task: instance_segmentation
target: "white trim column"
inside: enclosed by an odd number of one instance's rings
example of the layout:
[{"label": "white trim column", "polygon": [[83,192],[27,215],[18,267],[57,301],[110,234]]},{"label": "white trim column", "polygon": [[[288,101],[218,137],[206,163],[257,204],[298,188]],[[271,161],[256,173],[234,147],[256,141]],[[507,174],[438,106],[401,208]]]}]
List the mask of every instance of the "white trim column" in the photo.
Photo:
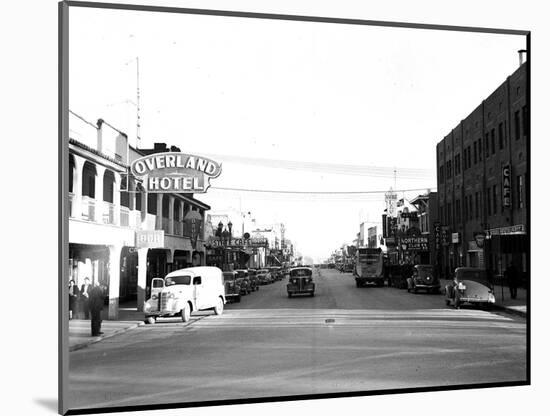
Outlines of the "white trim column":
[{"label": "white trim column", "polygon": [[158,230],[162,230],[163,229],[162,225],[162,221],[163,201],[163,193],[158,193],[157,196],[157,206],[156,223],[156,227],[154,227]]},{"label": "white trim column", "polygon": [[147,224],[148,202],[148,196],[147,192],[143,191],[140,195],[141,199],[141,205],[140,220],[141,226],[140,228],[144,230],[147,229]]},{"label": "white trim column", "polygon": [[178,217],[181,224],[180,228],[179,229],[181,230],[181,234],[180,235],[184,236],[184,201],[180,200],[179,209],[179,215]]},{"label": "white trim column", "polygon": [[114,176],[113,191],[114,218],[113,224],[117,226],[121,224],[120,218],[121,214],[121,194],[120,190],[121,186],[121,175],[117,172],[113,172]]},{"label": "white trim column", "polygon": [[169,196],[169,209],[168,214],[169,224],[168,233],[171,234],[175,234],[174,229],[174,206],[175,200],[174,196],[170,195]]},{"label": "white trim column", "polygon": [[109,294],[108,319],[114,320],[118,319],[119,305],[120,281],[120,261],[122,246],[109,246]]},{"label": "white trim column", "polygon": [[72,154],[74,162],[73,181],[73,200],[71,209],[72,217],[78,219],[82,218],[82,184],[83,170],[85,159],[75,154]]},{"label": "white trim column", "polygon": [[148,248],[141,248],[137,250],[138,254],[138,270],[137,293],[137,310],[141,312],[144,307],[144,303],[147,301],[146,296],[147,269],[147,260]]},{"label": "white trim column", "polygon": [[95,216],[94,220],[102,224],[103,222],[104,205],[103,196],[103,180],[106,168],[103,166],[96,164],[95,166],[96,170],[95,187]]}]

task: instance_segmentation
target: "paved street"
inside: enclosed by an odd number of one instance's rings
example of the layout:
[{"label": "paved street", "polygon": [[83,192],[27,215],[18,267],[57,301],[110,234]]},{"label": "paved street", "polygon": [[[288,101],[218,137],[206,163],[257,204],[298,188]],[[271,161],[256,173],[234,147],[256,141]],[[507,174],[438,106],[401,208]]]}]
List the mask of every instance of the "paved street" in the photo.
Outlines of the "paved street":
[{"label": "paved street", "polygon": [[502,313],[465,308],[458,310],[445,307],[441,295],[410,294],[403,290],[385,287],[356,288],[352,275],[323,269],[316,279],[316,297],[286,298],[285,280],[261,287],[259,291],[244,297],[240,303],[227,305],[223,315],[217,317],[210,312],[203,313],[186,325],[175,319],[139,327],[70,354],[70,408],[117,406],[308,394],[525,380],[526,374],[525,319]]}]

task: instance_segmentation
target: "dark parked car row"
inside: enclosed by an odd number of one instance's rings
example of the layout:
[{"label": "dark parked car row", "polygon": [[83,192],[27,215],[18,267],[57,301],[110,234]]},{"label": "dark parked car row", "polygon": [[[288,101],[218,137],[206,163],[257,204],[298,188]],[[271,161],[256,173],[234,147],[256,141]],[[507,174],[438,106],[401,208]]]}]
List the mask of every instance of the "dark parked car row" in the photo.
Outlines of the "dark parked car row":
[{"label": "dark parked car row", "polygon": [[259,286],[269,284],[282,279],[287,272],[282,267],[270,267],[263,269],[239,269],[232,271],[223,272],[224,277],[226,298],[228,301],[235,302],[240,302],[242,296],[244,296],[259,290]]}]

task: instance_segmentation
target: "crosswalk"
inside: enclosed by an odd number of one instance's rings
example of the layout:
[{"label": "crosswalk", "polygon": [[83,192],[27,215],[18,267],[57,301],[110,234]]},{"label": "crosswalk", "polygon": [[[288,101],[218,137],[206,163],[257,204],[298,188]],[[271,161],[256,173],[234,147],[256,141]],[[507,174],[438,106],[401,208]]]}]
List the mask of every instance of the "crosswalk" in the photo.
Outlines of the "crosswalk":
[{"label": "crosswalk", "polygon": [[403,311],[387,310],[356,310],[328,309],[249,309],[245,310],[226,310],[222,316],[207,316],[193,323],[193,329],[201,329],[266,328],[294,328],[329,327],[333,328],[342,327],[418,327],[456,327],[481,328],[494,327],[523,328],[525,324],[508,317],[482,310],[425,309]]}]

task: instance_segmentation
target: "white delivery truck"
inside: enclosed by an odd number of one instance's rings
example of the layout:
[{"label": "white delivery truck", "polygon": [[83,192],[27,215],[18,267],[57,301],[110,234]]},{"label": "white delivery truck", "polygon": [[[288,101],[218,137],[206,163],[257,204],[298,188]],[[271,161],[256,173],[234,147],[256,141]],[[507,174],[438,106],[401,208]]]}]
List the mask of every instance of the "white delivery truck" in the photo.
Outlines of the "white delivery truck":
[{"label": "white delivery truck", "polygon": [[214,267],[201,266],[182,269],[171,272],[164,279],[156,278],[152,280],[152,288],[155,288],[150,299],[146,301],[144,306],[145,322],[151,324],[155,323],[158,317],[164,317],[181,316],[182,322],[188,322],[193,311],[213,309],[216,315],[221,315],[226,302],[224,281],[221,269]]}]

